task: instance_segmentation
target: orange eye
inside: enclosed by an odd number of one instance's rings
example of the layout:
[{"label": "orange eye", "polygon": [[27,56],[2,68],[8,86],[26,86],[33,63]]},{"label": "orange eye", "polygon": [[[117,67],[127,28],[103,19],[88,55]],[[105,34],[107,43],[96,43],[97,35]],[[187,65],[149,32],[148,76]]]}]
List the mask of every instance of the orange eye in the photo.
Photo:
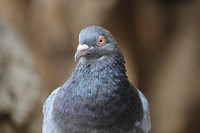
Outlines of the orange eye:
[{"label": "orange eye", "polygon": [[98,38],[97,44],[99,45],[103,45],[105,43],[105,39],[104,36],[100,35]]}]

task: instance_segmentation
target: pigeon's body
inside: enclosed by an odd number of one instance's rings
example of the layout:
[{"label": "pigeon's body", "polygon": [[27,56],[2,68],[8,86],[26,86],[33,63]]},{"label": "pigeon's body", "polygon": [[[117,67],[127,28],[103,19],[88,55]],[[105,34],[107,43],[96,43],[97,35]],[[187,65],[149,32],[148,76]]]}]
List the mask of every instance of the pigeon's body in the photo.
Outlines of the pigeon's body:
[{"label": "pigeon's body", "polygon": [[[79,48],[84,52],[84,56],[81,52],[81,58],[75,70],[72,75],[64,85],[54,91],[47,100],[44,106],[44,116],[43,133],[146,133],[150,132],[150,120],[148,107],[148,103],[144,95],[137,89],[131,85],[127,78],[124,63],[123,55],[117,47],[115,41],[110,34],[110,38],[105,35],[110,33],[101,27],[92,26],[88,29],[84,29],[80,34],[79,38],[79,42],[83,44],[92,44],[91,38],[101,35],[105,36],[105,43],[96,47],[94,43],[92,45]],[[97,34],[95,30],[99,28],[101,32]],[[91,51],[87,51],[85,55],[86,48],[91,48]],[[89,33],[92,34],[88,37],[85,33]],[[76,50],[80,53],[79,49]]]}]

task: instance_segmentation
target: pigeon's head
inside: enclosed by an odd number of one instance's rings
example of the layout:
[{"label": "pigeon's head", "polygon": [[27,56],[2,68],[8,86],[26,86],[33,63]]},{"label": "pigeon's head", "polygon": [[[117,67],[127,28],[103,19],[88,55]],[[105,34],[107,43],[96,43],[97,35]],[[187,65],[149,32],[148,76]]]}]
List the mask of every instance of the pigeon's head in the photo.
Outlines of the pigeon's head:
[{"label": "pigeon's head", "polygon": [[113,37],[109,31],[101,27],[97,26],[90,26],[83,29],[82,29],[79,35],[79,44],[77,48],[77,50],[75,54],[75,60],[80,59],[78,58],[84,57],[87,59],[96,59],[106,55],[108,55],[113,52],[116,48],[116,43]]}]

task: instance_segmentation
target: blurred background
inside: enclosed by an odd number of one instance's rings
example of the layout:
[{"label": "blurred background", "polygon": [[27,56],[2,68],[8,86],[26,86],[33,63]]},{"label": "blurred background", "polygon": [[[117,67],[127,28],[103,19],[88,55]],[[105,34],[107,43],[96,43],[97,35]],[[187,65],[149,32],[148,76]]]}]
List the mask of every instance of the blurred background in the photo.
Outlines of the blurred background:
[{"label": "blurred background", "polygon": [[196,0],[109,0],[20,0],[0,0],[0,133],[41,133],[42,123],[42,106],[48,95],[57,87],[63,84],[71,74],[77,62],[74,61],[74,55],[78,42],[78,35],[80,30],[85,27],[91,25],[98,25],[106,28],[112,33],[125,56],[126,61],[127,73],[132,83],[142,90],[147,97],[150,103],[151,116],[152,122],[152,133],[198,133],[200,129],[200,25],[200,1]]}]

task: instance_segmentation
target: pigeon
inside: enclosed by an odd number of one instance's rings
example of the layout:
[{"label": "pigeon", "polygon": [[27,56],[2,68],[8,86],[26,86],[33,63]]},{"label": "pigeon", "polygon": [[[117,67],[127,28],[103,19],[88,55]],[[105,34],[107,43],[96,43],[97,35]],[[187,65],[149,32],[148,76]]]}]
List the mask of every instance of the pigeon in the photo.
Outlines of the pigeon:
[{"label": "pigeon", "polygon": [[124,57],[111,33],[106,29],[102,27],[93,25],[82,29],[79,35],[79,43],[74,58],[79,61],[74,71],[69,79],[60,87],[54,90],[47,99],[43,106],[43,114],[44,116],[42,133],[150,133],[151,129],[151,125],[148,101],[142,92],[130,83],[126,74],[126,71]]}]

